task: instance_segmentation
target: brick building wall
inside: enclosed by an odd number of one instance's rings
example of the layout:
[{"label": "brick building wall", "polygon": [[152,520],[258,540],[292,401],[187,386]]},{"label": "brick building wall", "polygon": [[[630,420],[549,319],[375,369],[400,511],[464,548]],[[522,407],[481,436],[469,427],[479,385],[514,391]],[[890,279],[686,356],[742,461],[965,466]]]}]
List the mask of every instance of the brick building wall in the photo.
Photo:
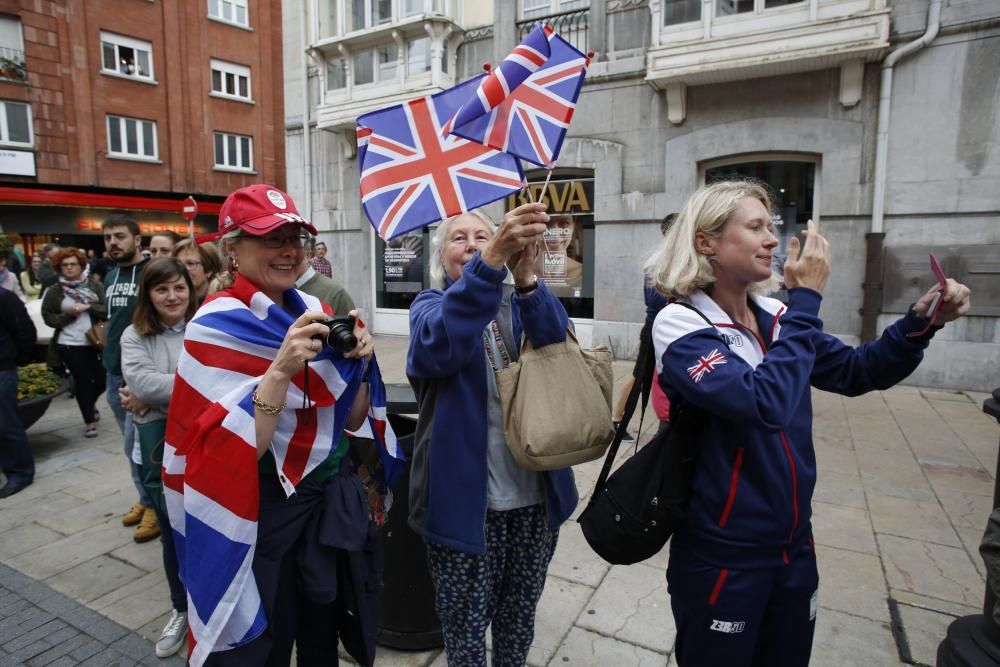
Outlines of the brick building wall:
[{"label": "brick building wall", "polygon": [[[250,0],[247,4],[248,28],[209,18],[209,0],[103,0],[99,2],[84,0],[0,0],[0,13],[21,20],[27,83],[0,80],[0,99],[31,104],[36,177],[0,174],[0,185],[29,183],[215,196],[222,197],[238,187],[254,182],[268,182],[283,186],[285,178],[280,4],[270,0]],[[108,156],[107,114],[156,122],[157,161],[139,161]],[[147,82],[102,72],[102,31],[151,44],[153,81]],[[252,103],[211,96],[211,60],[215,58],[246,66],[251,72]],[[214,168],[213,132],[217,131],[252,136],[252,172],[235,173]]]}]

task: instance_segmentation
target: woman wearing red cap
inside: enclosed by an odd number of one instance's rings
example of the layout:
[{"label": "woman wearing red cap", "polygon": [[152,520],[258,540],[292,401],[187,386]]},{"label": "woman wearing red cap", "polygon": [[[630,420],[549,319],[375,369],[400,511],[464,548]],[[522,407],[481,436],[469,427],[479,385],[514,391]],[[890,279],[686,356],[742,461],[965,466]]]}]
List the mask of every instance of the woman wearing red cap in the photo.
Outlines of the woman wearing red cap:
[{"label": "woman wearing red cap", "polygon": [[[371,337],[353,310],[355,346],[339,353],[326,345],[329,315],[318,300],[294,289],[297,271],[304,258],[303,244],[316,229],[299,215],[288,194],[268,185],[253,185],[230,194],[220,212],[219,235],[236,273],[232,286],[208,297],[188,327],[169,412],[164,457],[164,487],[190,602],[191,664],[289,664],[293,642],[297,644],[298,664],[327,663],[336,652],[338,614],[358,600],[345,600],[341,580],[347,553],[357,554],[368,544],[370,508],[342,429],[358,429],[369,412],[369,382],[378,382]],[[369,642],[363,663],[370,662],[375,647]]]}]

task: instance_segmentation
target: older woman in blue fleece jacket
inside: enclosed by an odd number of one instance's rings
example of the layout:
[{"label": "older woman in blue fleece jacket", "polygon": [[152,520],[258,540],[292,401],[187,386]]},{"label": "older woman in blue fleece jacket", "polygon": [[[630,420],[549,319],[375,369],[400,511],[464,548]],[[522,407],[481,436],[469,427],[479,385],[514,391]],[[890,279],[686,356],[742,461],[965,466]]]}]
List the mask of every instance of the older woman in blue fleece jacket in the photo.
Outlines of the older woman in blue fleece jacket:
[{"label": "older woman in blue fleece jacket", "polygon": [[575,509],[578,498],[570,469],[538,473],[518,466],[507,449],[494,371],[517,359],[523,332],[535,348],[565,340],[568,317],[561,303],[532,272],[534,245],[543,236],[548,218],[543,204],[527,204],[506,213],[499,229],[480,211],[463,214],[444,222],[436,231],[430,269],[432,281],[443,288],[424,290],[411,305],[407,375],[417,397],[419,411],[410,484],[410,525],[425,538],[449,665],[485,665],[485,629],[492,623],[493,665],[524,665],[533,636],[534,615],[561,525]]}]

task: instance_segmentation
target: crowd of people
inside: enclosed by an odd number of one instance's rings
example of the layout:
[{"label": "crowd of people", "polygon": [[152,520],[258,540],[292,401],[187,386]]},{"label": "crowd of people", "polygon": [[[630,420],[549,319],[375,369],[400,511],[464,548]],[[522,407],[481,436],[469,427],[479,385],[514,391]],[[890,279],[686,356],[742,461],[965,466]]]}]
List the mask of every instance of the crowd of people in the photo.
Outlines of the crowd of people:
[{"label": "crowd of people", "polygon": [[[122,520],[139,543],[160,537],[173,612],[155,648],[161,658],[179,651],[190,626],[193,664],[285,665],[295,648],[299,665],[336,664],[338,637],[362,665],[375,660],[370,593],[378,590],[381,530],[390,490],[370,482],[379,468],[354,435],[370,412],[374,342],[346,290],[333,280],[325,244],[306,256],[317,230],[301,217],[286,192],[257,184],[233,192],[222,207],[216,243],[155,234],[144,257],[139,226],[128,214],[111,214],[102,225],[110,268],[76,248],[47,247],[31,259],[16,285],[0,263],[0,464],[8,480],[0,498],[30,485],[35,470],[24,432],[14,427],[15,365],[27,357],[35,336],[20,297],[41,294],[44,321],[54,329],[50,361],[69,370],[87,438],[96,436],[102,392],[120,429],[137,500]],[[703,186],[663,226],[663,243],[645,265],[647,320],[642,336],[653,340],[660,428],[669,429],[670,406],[690,404],[705,413],[687,518],[672,538],[666,578],[677,632],[678,665],[808,665],[815,626],[818,578],[810,517],[816,475],[810,388],[855,395],[896,385],[916,368],[936,331],[969,311],[970,289],[952,280],[932,287],[875,341],[853,349],[824,331],[818,313],[831,266],[830,246],[814,223],[789,245],[783,276],[787,304],[766,295],[777,287],[773,203],[766,186],[742,179]],[[418,414],[408,487],[409,525],[423,538],[449,666],[486,665],[485,632],[491,627],[493,665],[524,665],[533,639],[534,619],[561,527],[579,504],[572,469],[535,472],[520,466],[508,451],[495,372],[516,361],[523,337],[536,348],[563,341],[573,325],[557,295],[539,278],[536,252],[552,223],[544,204],[525,204],[506,213],[498,224],[478,210],[443,221],[434,233],[429,269],[432,285],[412,302],[406,374],[416,395]],[[213,563],[184,547],[196,529],[178,498],[190,487],[206,494],[206,480],[227,490],[240,508],[232,531],[251,530],[245,575],[224,596],[214,597]],[[332,314],[351,316],[353,342],[336,354],[325,344]],[[105,329],[100,349],[89,334],[99,324]],[[719,631],[719,619],[739,624],[739,631]],[[341,401],[316,398],[335,386]],[[202,615],[189,615],[189,600]]]}]

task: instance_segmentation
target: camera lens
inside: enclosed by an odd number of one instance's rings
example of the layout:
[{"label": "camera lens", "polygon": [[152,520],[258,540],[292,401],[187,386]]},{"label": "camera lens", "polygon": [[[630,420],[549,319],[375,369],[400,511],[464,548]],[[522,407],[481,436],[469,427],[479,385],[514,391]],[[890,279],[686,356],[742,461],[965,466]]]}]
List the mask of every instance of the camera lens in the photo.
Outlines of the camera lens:
[{"label": "camera lens", "polygon": [[353,333],[352,327],[342,322],[331,321],[326,323],[330,329],[326,342],[328,346],[343,353],[349,352],[355,348],[357,344],[357,339]]}]

